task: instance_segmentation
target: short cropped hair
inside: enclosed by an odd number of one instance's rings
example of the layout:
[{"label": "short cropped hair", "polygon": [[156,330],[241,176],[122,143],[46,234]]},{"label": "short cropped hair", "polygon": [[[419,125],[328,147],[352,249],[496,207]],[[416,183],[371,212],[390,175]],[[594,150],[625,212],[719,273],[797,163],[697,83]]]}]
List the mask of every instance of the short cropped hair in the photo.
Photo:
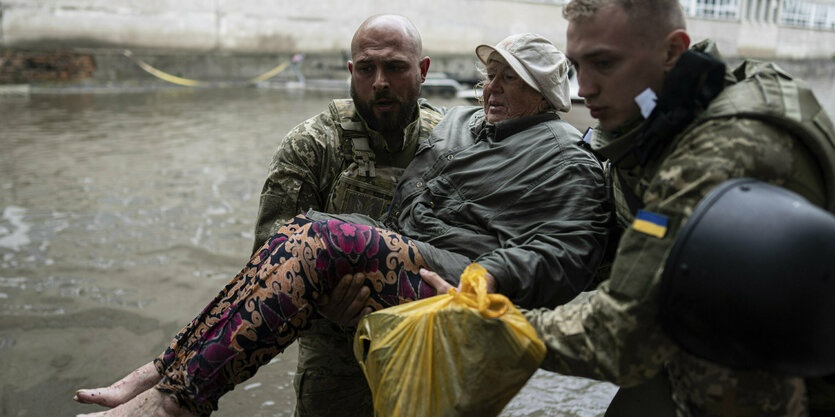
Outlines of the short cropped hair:
[{"label": "short cropped hair", "polygon": [[594,16],[599,9],[609,6],[619,7],[625,11],[636,27],[648,29],[641,31],[647,34],[664,36],[675,30],[686,30],[686,25],[682,8],[679,0],[572,0],[563,9],[563,17],[570,22],[581,22]]}]

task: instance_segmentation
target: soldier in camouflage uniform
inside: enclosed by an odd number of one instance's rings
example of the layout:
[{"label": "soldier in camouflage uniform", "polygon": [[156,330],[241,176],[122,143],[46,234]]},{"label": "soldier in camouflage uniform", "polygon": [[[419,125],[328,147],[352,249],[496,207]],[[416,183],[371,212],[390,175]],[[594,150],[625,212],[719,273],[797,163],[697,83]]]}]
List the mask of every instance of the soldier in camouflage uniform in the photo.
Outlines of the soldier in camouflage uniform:
[{"label": "soldier in camouflage uniform", "polygon": [[[658,107],[668,99],[685,101],[682,95],[665,96],[665,89],[701,92],[710,74],[689,66],[690,58],[708,62],[717,53],[710,43],[701,43],[688,53],[689,40],[678,0],[573,0],[563,11],[568,21],[567,54],[577,68],[581,95],[600,126],[586,136],[593,149],[610,161],[618,221],[624,228],[609,278],[587,302],[525,312],[549,350],[542,368],[560,373],[609,381],[644,394],[667,392],[665,402],[653,397],[633,398],[642,407],[640,411],[609,410],[608,415],[643,415],[714,416],[779,416],[808,414],[810,407],[832,407],[833,396],[817,395],[811,387],[825,383],[758,370],[735,370],[689,354],[674,343],[658,324],[660,281],[667,257],[680,229],[701,199],[712,189],[730,178],[749,177],[786,187],[831,212],[835,212],[835,128],[810,91],[774,65],[747,61],[726,73],[720,60],[716,94],[694,107],[688,120],[649,133],[654,94],[658,93]],[[666,220],[666,226],[653,236],[635,225],[638,208]],[[662,385],[660,389],[640,390],[650,380]]]},{"label": "soldier in camouflage uniform", "polygon": [[[640,112],[641,99],[631,100],[648,87],[663,97],[666,77],[678,69],[677,64],[689,43],[678,1],[609,1],[575,0],[563,10],[569,22],[567,52],[577,67],[581,94],[600,126],[590,134],[592,148],[615,163],[612,170],[618,219],[626,228],[619,245],[611,276],[587,304],[567,306],[551,311],[532,311],[526,314],[550,348],[543,368],[563,373],[608,380],[626,388],[643,382],[666,370],[677,415],[769,416],[802,415],[808,412],[808,395],[803,379],[755,370],[734,370],[696,357],[677,347],[657,324],[659,280],[669,249],[696,204],[715,186],[732,177],[751,177],[786,187],[830,211],[835,211],[833,124],[809,91],[774,65],[746,61],[724,75],[724,89],[702,109],[696,108],[693,120],[660,135],[662,141],[653,148],[635,142],[648,127]],[[638,207],[668,218],[666,233],[659,237],[640,232],[633,225]],[[698,51],[716,54],[709,43],[694,46]],[[705,74],[695,74],[690,81],[696,85]]]},{"label": "soldier in camouflage uniform", "polygon": [[[405,149],[390,153],[379,132],[369,129],[350,100],[332,100],[328,110],[302,123],[289,133],[275,154],[261,196],[254,250],[261,246],[276,229],[298,213],[310,209],[334,213],[361,213],[377,218],[388,208],[397,179],[413,156],[419,137],[426,138],[442,116],[441,112],[423,99],[418,100],[420,115],[403,130]],[[353,356],[352,345],[354,328],[341,326],[327,319],[317,319],[299,339],[299,364],[294,383],[297,395],[297,415],[304,416],[372,415],[371,395],[362,372]],[[366,176],[365,171],[374,169],[375,177]]]},{"label": "soldier in camouflage uniform", "polygon": [[[414,156],[419,138],[426,138],[442,116],[443,111],[418,98],[420,86],[429,68],[429,57],[421,58],[420,36],[412,24],[400,16],[375,16],[363,23],[352,40],[352,60],[349,64],[352,100],[333,100],[328,110],[298,125],[286,137],[276,152],[262,191],[253,250],[261,246],[280,226],[300,212],[311,209],[334,213],[362,213],[378,219],[388,208],[397,179]],[[297,395],[296,416],[372,415],[371,396],[361,370],[352,356],[353,329],[340,326],[328,320],[320,319],[299,339],[299,364],[294,383]],[[389,48],[377,53],[379,47]],[[337,310],[333,314],[344,314]]]},{"label": "soldier in camouflage uniform", "polygon": [[[430,63],[429,57],[422,57],[421,35],[408,19],[394,15],[377,15],[369,18],[358,28],[351,42],[352,60],[347,63],[351,76],[351,99],[332,100],[326,111],[303,122],[290,131],[276,150],[261,195],[253,249],[257,249],[283,224],[301,212],[312,209],[334,213],[362,213],[377,219],[388,209],[398,177],[413,158],[420,138],[425,140],[443,115],[443,110],[418,97]],[[361,370],[353,356],[352,345],[353,329],[343,327],[321,318],[299,339],[299,366],[295,381],[297,396],[297,416],[373,416],[370,391]],[[117,383],[107,388],[79,391],[75,398],[79,401],[114,407],[137,394],[122,389],[138,380],[142,390],[155,384],[160,378],[150,363],[126,377],[127,384]],[[343,289],[344,279],[329,297],[335,302],[320,306],[320,312],[336,319],[356,314],[334,299],[364,301],[368,294],[359,284]],[[350,318],[341,318],[341,322],[352,322]]]},{"label": "soldier in camouflage uniform", "polygon": [[[285,138],[275,153],[261,196],[253,249],[258,249],[279,227],[299,213],[311,209],[333,213],[361,213],[377,219],[388,209],[397,182],[403,170],[413,158],[420,139],[425,139],[442,117],[444,111],[417,97],[429,66],[429,57],[421,58],[420,35],[411,23],[399,16],[384,16],[371,17],[359,27],[352,41],[352,60],[347,64],[351,75],[351,100],[333,100],[326,111],[298,125]],[[353,355],[352,344],[354,328],[341,326],[329,320],[319,319],[299,338],[299,364],[294,383],[297,395],[296,416],[373,416],[371,394],[364,376]],[[351,320],[339,319],[346,312],[332,305],[331,317],[343,323]],[[356,289],[343,299],[354,299]],[[336,301],[338,297],[335,293],[329,299]],[[327,310],[328,305],[320,305],[321,310]]]}]

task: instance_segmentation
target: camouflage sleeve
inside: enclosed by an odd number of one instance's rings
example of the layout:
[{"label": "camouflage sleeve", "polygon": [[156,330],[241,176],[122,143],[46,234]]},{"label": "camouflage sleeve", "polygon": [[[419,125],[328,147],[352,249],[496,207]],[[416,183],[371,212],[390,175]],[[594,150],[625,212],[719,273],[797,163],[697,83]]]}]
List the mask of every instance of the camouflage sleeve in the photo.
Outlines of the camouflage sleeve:
[{"label": "camouflage sleeve", "polygon": [[425,113],[422,115],[426,118],[427,114],[435,113],[433,118],[435,124],[447,113],[448,109],[443,106],[437,106],[432,104],[422,97],[417,100],[421,110]]},{"label": "camouflage sleeve", "polygon": [[704,123],[686,135],[663,161],[644,194],[645,209],[669,217],[667,234],[662,238],[656,238],[629,228],[622,237],[610,277],[586,303],[561,306],[553,310],[542,309],[524,313],[548,347],[548,353],[542,367],[557,372],[609,381],[622,386],[631,386],[651,378],[678,349],[665,335],[657,321],[660,277],[669,251],[681,226],[691,213],[694,207],[712,188],[733,177],[751,177],[781,185],[790,182],[797,163],[793,149],[796,143],[785,132],[758,121],[743,119],[723,119]]},{"label": "camouflage sleeve", "polygon": [[258,249],[279,226],[298,214],[309,209],[324,210],[324,205],[330,185],[340,169],[341,157],[339,146],[339,132],[334,121],[329,112],[325,111],[293,128],[281,142],[275,152],[261,193],[255,229],[253,252]]}]

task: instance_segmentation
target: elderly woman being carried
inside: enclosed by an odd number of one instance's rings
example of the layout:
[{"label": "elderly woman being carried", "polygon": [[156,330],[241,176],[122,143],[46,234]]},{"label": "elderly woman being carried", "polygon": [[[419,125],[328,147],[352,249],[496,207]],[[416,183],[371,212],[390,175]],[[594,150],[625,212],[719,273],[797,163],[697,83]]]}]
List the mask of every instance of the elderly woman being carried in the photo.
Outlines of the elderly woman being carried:
[{"label": "elderly woman being carried", "polygon": [[[533,34],[512,35],[495,46],[480,45],[475,52],[486,68],[483,107],[451,108],[426,142],[420,143],[414,159],[401,177],[389,213],[379,220],[356,215],[334,216],[315,212],[305,213],[284,226],[254,255],[246,266],[193,321],[180,331],[165,352],[115,385],[129,394],[122,404],[102,404],[115,407],[107,416],[143,413],[158,415],[207,415],[217,408],[218,399],[291,344],[316,314],[318,299],[329,292],[344,274],[363,273],[372,294],[367,303],[374,310],[435,295],[435,289],[421,278],[421,269],[437,272],[452,284],[469,263],[477,262],[486,269],[490,288],[509,297],[516,304],[526,308],[551,307],[568,301],[588,286],[603,255],[610,213],[602,170],[595,158],[581,146],[581,134],[556,114],[570,109],[567,59],[548,40]],[[96,402],[96,390],[81,390],[77,395],[82,402]]]}]

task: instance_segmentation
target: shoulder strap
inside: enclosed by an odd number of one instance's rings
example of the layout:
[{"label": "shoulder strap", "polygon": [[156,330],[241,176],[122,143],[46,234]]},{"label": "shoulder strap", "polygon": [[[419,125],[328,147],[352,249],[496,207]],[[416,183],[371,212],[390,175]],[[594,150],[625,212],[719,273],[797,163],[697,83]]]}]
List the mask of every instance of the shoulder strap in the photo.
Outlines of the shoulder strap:
[{"label": "shoulder strap", "polygon": [[355,107],[352,99],[339,99],[332,101],[330,106],[332,111],[341,131],[342,145],[342,150],[345,157],[355,163],[360,173],[372,178],[376,176],[375,163],[375,155],[370,146],[368,134],[364,126],[357,116]]},{"label": "shoulder strap", "polygon": [[431,105],[424,99],[420,98],[418,102],[419,110],[421,119],[420,123],[419,138],[427,138],[435,127],[440,122],[444,115],[442,110],[437,109]]},{"label": "shoulder strap", "polygon": [[726,88],[699,117],[703,120],[730,117],[743,117],[761,120],[784,129],[803,143],[817,158],[824,177],[827,196],[827,210],[835,213],[835,129],[833,123],[812,92],[806,85],[795,80],[775,64],[746,60],[732,72],[738,83]]},{"label": "shoulder strap", "polygon": [[627,205],[630,213],[634,219],[638,211],[644,207],[644,203],[637,195],[634,191],[624,180],[622,176],[616,172],[618,170],[613,170],[613,174],[617,179],[620,186],[621,192]]}]

